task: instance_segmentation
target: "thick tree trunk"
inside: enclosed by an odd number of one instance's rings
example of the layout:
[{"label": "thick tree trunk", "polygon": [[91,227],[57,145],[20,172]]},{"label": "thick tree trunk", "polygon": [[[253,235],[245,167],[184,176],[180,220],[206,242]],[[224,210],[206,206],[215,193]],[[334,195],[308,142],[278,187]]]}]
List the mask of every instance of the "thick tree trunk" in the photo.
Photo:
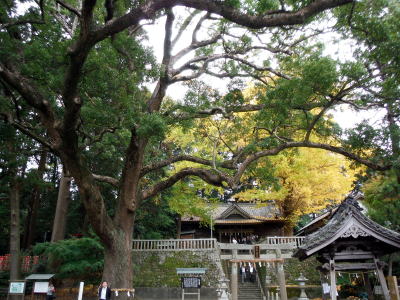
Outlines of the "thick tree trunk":
[{"label": "thick tree trunk", "polygon": [[71,177],[65,176],[64,170],[61,175],[59,190],[58,195],[55,215],[54,220],[52,233],[51,242],[55,242],[61,240],[63,240],[65,236],[67,215],[70,198],[70,193]]},{"label": "thick tree trunk", "polygon": [[294,223],[293,220],[294,209],[292,204],[294,200],[289,195],[283,202],[281,209],[282,216],[285,220],[283,228],[283,232],[284,236],[292,236],[293,234]]},{"label": "thick tree trunk", "polygon": [[286,222],[284,225],[283,230],[284,236],[293,236],[293,223],[291,222]]},{"label": "thick tree trunk", "polygon": [[[20,197],[21,183],[15,178],[10,185],[10,236],[10,252],[11,256],[10,265],[10,280],[16,280],[20,279],[20,228]],[[10,295],[9,298],[11,300],[17,300],[21,296],[15,295]]]},{"label": "thick tree trunk", "polygon": [[[79,151],[74,143],[69,143],[61,153],[63,163],[74,179],[79,189],[80,197],[84,205],[86,213],[92,227],[101,240],[104,247],[104,259],[103,280],[107,280],[112,288],[128,289],[132,288],[133,284],[132,251],[132,242],[134,219],[136,209],[139,202],[141,193],[140,186],[140,174],[143,163],[144,150],[146,145],[146,141],[138,141],[133,131],[131,142],[127,151],[125,165],[120,179],[119,196],[117,204],[115,216],[112,220],[108,213],[100,190]],[[118,298],[120,300],[126,299],[127,293],[121,293]]]},{"label": "thick tree trunk", "polygon": [[[32,194],[28,208],[28,214],[25,229],[23,244],[23,248],[26,249],[30,247],[33,243],[35,238],[36,232],[36,223],[39,206],[40,202],[41,192],[40,184],[36,184],[33,188]],[[42,147],[42,151],[40,156],[39,165],[37,171],[37,179],[43,181],[43,176],[45,169],[47,156],[47,152]]]},{"label": "thick tree trunk", "polygon": [[387,108],[387,118],[389,125],[390,138],[391,140],[393,156],[393,163],[394,167],[393,167],[397,180],[398,184],[400,184],[400,133],[400,129],[396,122],[395,117],[394,108],[393,110],[392,104],[389,104]]},{"label": "thick tree trunk", "polygon": [[179,239],[181,238],[181,215],[179,215],[176,217],[177,223],[177,234],[176,238]]},{"label": "thick tree trunk", "polygon": [[[133,285],[132,247],[133,221],[133,217],[126,219],[126,226],[124,230],[119,230],[114,233],[112,238],[113,242],[111,245],[105,245],[104,256],[104,261],[103,280],[108,281],[111,288],[130,289]],[[123,292],[119,294],[118,300],[122,300],[127,299],[127,293]]]}]

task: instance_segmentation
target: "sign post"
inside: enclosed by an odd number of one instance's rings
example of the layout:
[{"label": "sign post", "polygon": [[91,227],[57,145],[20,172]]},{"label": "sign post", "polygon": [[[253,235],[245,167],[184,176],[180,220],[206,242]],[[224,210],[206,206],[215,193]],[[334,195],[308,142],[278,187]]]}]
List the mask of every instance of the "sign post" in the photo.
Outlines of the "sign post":
[{"label": "sign post", "polygon": [[23,280],[12,280],[11,282],[10,280],[9,290],[8,294],[19,295],[24,295],[26,282]]},{"label": "sign post", "polygon": [[255,247],[254,245],[254,258],[259,259],[260,257],[260,246],[256,245]]},{"label": "sign post", "polygon": [[[201,275],[205,274],[206,268],[176,268],[177,273],[178,275],[182,275],[181,278],[182,298],[180,299],[184,300],[185,299],[185,295],[197,295],[197,299],[200,300],[201,282]],[[187,289],[197,289],[197,292],[188,292],[184,290]]]},{"label": "sign post", "polygon": [[82,300],[84,286],[84,282],[80,282],[79,288],[78,299],[78,300]]}]

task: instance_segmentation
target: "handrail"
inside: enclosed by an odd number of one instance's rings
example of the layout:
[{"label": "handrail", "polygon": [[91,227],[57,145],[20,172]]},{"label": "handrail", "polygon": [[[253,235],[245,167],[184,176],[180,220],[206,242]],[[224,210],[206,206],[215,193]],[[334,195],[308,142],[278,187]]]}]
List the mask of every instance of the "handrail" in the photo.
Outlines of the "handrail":
[{"label": "handrail", "polygon": [[[196,250],[219,250],[217,249],[231,250],[235,249],[242,250],[251,250],[255,245],[245,244],[222,243],[218,243],[215,238],[205,238],[203,239],[178,239],[156,240],[133,240],[132,247],[133,251],[158,251],[162,250],[169,251]],[[262,249],[273,249],[282,247],[289,249],[299,248],[303,244],[304,237],[288,236],[277,236],[273,237],[267,237],[262,243],[256,244]]]},{"label": "handrail", "polygon": [[261,283],[260,276],[259,278],[260,274],[257,270],[256,277],[257,284],[258,286],[261,291],[262,294],[262,298],[265,300],[267,298],[265,293],[264,288]]},{"label": "handrail", "polygon": [[266,243],[272,245],[290,244],[294,243],[297,248],[301,246],[303,242],[305,237],[301,236],[276,236],[272,237],[267,237],[266,239]]},{"label": "handrail", "polygon": [[132,247],[133,251],[172,251],[195,250],[215,250],[217,243],[216,239],[206,238],[208,239],[179,239],[157,240],[133,240]]}]

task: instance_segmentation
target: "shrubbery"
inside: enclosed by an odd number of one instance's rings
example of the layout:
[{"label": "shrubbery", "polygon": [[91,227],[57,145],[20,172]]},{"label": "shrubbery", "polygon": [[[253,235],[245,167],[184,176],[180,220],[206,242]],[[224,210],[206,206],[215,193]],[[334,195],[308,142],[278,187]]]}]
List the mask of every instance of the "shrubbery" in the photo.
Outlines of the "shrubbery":
[{"label": "shrubbery", "polygon": [[33,249],[33,253],[36,255],[41,255],[47,258],[46,270],[56,273],[56,278],[63,279],[70,278],[68,279],[83,280],[88,283],[98,283],[100,280],[102,275],[104,259],[103,247],[97,238],[78,238],[62,240],[54,243],[41,243],[36,245]]}]

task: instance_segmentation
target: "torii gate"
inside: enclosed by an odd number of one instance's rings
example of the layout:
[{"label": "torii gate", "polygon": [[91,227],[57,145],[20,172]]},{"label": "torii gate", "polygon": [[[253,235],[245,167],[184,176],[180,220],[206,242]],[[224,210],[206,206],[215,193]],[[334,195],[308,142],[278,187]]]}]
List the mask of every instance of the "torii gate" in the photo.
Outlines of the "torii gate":
[{"label": "torii gate", "polygon": [[330,281],[331,285],[330,294],[332,300],[336,300],[336,271],[345,270],[368,270],[375,269],[377,273],[382,289],[385,300],[390,300],[389,290],[383,272],[383,265],[379,258],[384,255],[400,251],[400,234],[394,231],[388,229],[374,222],[361,213],[362,208],[358,204],[356,199],[351,195],[346,198],[331,217],[326,225],[306,237],[294,256],[302,260],[314,255],[318,255],[318,259],[324,264],[323,266],[330,274]]},{"label": "torii gate", "polygon": [[[234,258],[229,261],[231,264],[232,269],[231,270],[231,300],[238,300],[238,263],[273,263],[276,267],[277,278],[280,286],[280,300],[287,300],[286,282],[285,277],[283,265],[284,261],[281,257],[281,253],[280,249],[276,249],[276,254],[277,258],[268,259],[258,258],[251,259],[245,258],[247,259]],[[237,250],[233,250],[233,256],[235,257],[237,254]]]}]

